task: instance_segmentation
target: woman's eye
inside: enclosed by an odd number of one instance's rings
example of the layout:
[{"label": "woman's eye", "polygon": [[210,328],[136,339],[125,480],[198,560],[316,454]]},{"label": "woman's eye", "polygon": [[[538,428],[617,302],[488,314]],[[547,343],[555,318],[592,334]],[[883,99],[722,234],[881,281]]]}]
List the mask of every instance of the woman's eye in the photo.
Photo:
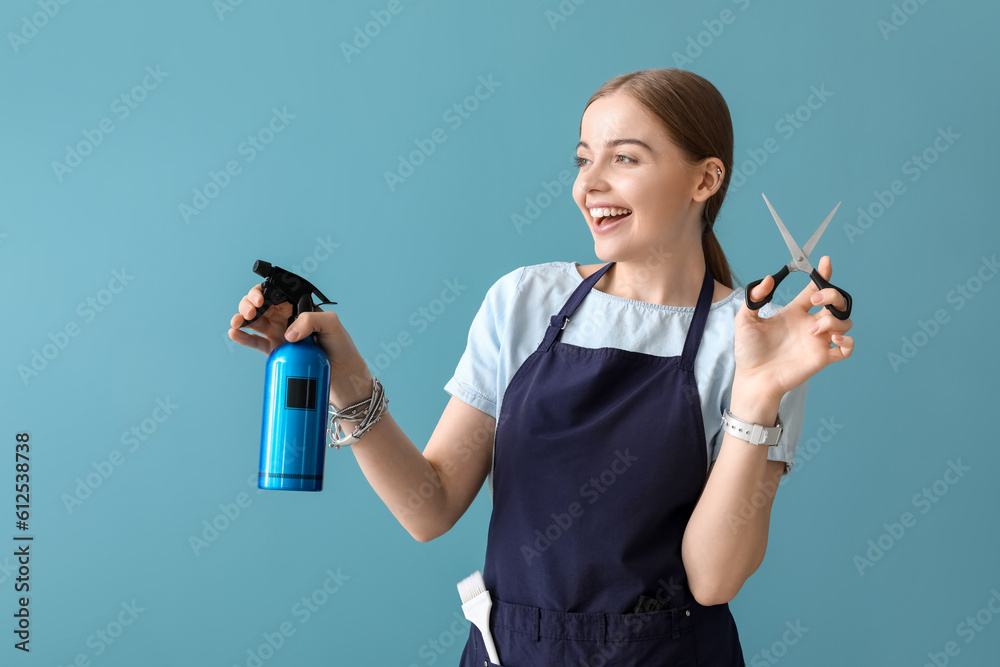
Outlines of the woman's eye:
[{"label": "woman's eye", "polygon": [[[636,163],[636,160],[628,156],[617,154],[612,157],[621,164],[629,164]],[[590,162],[589,159],[578,156],[574,158],[574,165],[579,168]]]}]

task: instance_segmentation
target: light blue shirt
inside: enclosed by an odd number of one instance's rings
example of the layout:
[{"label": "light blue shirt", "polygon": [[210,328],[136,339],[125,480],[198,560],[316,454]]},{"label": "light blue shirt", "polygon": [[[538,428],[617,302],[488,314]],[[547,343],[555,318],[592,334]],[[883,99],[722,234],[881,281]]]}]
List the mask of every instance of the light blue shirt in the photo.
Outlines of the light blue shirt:
[{"label": "light blue shirt", "polygon": [[[556,315],[582,280],[576,262],[558,261],[518,268],[501,277],[490,288],[470,327],[467,347],[459,361],[454,374],[444,387],[449,394],[496,418],[509,382],[522,363],[536,350],[548,327],[550,315]],[[559,338],[564,343],[590,348],[611,347],[665,357],[680,356],[695,308],[658,305],[615,296],[592,288]],[[735,369],[734,348],[735,318],[744,300],[745,288],[740,288],[711,306],[695,364],[695,376],[701,400],[709,463],[718,457],[723,437],[721,426],[722,413],[729,408]],[[768,448],[767,459],[785,461],[785,476],[791,470],[802,427],[807,382],[786,393],[778,408],[784,427],[778,444]],[[781,308],[769,303],[759,310],[760,317],[770,317]],[[493,475],[492,464],[488,480],[492,500]]]}]

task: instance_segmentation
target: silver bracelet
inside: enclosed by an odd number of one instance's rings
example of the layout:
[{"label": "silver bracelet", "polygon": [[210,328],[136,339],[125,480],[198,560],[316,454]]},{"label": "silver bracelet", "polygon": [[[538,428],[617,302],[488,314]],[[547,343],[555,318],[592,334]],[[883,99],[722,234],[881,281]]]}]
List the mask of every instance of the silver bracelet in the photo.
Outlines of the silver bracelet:
[{"label": "silver bracelet", "polygon": [[[373,376],[373,391],[371,397],[341,409],[336,408],[331,401],[329,407],[329,415],[330,419],[327,434],[330,438],[329,446],[338,449],[342,446],[349,446],[358,440],[376,423],[380,420],[387,408],[388,399],[384,396],[384,390],[378,379]],[[351,421],[359,421],[351,435],[345,435],[340,424],[340,419],[347,419]]]}]

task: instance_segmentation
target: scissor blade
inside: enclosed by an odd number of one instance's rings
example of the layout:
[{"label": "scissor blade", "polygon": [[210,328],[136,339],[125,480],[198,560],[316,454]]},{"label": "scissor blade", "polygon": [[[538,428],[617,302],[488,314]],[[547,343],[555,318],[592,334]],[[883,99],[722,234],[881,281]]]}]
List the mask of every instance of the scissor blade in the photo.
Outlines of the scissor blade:
[{"label": "scissor blade", "polygon": [[815,232],[803,248],[803,250],[807,256],[809,255],[822,235],[826,227],[836,212],[839,207],[841,202],[838,203],[833,210]]},{"label": "scissor blade", "polygon": [[804,269],[801,263],[804,262],[808,264],[805,254],[792,237],[765,195],[762,195],[788,247],[793,259],[788,265],[789,270],[808,271],[808,269]]}]

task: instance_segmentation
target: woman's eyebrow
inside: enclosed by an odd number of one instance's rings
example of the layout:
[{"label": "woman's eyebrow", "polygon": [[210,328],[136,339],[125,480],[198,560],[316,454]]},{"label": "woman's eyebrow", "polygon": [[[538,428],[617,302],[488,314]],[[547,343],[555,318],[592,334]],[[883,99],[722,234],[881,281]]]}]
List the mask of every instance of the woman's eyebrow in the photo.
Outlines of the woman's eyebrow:
[{"label": "woman's eyebrow", "polygon": [[[605,145],[609,148],[625,144],[635,144],[643,147],[651,153],[655,153],[650,146],[638,139],[625,138],[623,139],[608,140]],[[585,141],[580,141],[576,148],[578,149],[581,147],[589,149],[589,145]]]}]

